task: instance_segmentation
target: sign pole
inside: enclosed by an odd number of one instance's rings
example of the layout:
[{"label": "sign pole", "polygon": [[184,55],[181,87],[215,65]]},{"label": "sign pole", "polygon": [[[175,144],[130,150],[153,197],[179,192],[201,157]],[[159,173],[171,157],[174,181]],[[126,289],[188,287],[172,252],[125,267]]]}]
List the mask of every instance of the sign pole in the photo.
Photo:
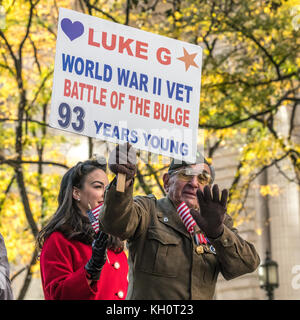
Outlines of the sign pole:
[{"label": "sign pole", "polygon": [[119,192],[124,192],[125,189],[126,175],[122,173],[118,173],[117,178],[117,183],[116,190]]}]

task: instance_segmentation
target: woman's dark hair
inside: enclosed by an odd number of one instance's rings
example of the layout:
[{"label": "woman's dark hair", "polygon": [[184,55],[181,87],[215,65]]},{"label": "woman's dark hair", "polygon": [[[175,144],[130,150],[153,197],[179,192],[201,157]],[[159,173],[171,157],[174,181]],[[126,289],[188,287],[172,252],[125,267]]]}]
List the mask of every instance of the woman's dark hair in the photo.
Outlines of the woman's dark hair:
[{"label": "woman's dark hair", "polygon": [[[37,239],[37,244],[40,250],[41,249],[46,239],[55,231],[59,231],[67,238],[71,240],[77,240],[89,245],[92,244],[96,234],[89,220],[88,216],[82,214],[76,203],[75,199],[73,197],[73,187],[82,188],[84,184],[86,176],[93,171],[97,169],[100,169],[106,172],[107,165],[105,159],[101,157],[101,160],[89,160],[77,163],[77,165],[68,170],[65,174],[62,179],[58,196],[58,208],[47,224],[39,233]],[[109,235],[108,240],[108,248],[117,253],[123,252],[124,244],[119,238]]]}]

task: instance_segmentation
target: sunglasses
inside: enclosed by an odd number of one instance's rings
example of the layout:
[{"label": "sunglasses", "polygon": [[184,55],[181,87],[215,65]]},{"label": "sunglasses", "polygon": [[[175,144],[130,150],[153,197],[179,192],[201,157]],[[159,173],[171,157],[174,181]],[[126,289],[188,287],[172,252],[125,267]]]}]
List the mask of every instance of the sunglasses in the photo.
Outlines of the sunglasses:
[{"label": "sunglasses", "polygon": [[195,175],[197,178],[198,183],[204,186],[210,184],[212,181],[211,175],[205,170],[200,170],[202,171],[196,170],[195,170],[192,168],[185,168],[176,171],[175,169],[174,171],[170,170],[169,173],[170,175],[177,174],[177,176],[180,180],[188,182],[192,180]]}]

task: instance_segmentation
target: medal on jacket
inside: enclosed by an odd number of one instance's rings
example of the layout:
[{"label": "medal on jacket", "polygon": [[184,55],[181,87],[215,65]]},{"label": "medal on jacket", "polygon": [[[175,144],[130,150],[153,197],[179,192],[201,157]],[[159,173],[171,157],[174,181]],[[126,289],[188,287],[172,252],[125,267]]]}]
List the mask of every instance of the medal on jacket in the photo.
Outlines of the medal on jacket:
[{"label": "medal on jacket", "polygon": [[214,245],[210,245],[209,249],[212,254],[216,254],[216,251],[214,247],[212,246]]},{"label": "medal on jacket", "polygon": [[[207,238],[203,235],[199,229],[200,228],[194,228],[196,229],[195,231],[194,238],[197,245],[196,250],[197,254],[202,253],[207,252],[205,253],[210,253],[210,251],[208,249],[208,242]],[[201,246],[201,250],[200,248]]]},{"label": "medal on jacket", "polygon": [[195,249],[197,254],[203,254],[204,253],[204,249],[202,245],[200,245],[195,248],[197,249]]},{"label": "medal on jacket", "polygon": [[177,207],[177,211],[187,230],[190,233],[194,240],[196,244],[196,249],[195,249],[197,254],[201,254],[205,252],[210,253],[216,254],[215,248],[209,243],[209,241],[200,230],[194,219],[191,214],[189,209],[185,202],[183,202]]}]

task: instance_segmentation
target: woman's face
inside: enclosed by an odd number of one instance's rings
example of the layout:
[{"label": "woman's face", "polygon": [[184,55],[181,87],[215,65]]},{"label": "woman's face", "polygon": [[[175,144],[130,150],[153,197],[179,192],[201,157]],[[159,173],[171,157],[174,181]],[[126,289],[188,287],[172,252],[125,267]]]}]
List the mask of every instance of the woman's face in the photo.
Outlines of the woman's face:
[{"label": "woman's face", "polygon": [[83,213],[86,213],[90,206],[92,210],[100,204],[104,202],[104,195],[105,187],[109,184],[108,178],[106,174],[102,169],[96,169],[91,172],[85,177],[85,181],[81,189],[74,187],[73,190],[73,197],[76,201],[78,206]]}]

